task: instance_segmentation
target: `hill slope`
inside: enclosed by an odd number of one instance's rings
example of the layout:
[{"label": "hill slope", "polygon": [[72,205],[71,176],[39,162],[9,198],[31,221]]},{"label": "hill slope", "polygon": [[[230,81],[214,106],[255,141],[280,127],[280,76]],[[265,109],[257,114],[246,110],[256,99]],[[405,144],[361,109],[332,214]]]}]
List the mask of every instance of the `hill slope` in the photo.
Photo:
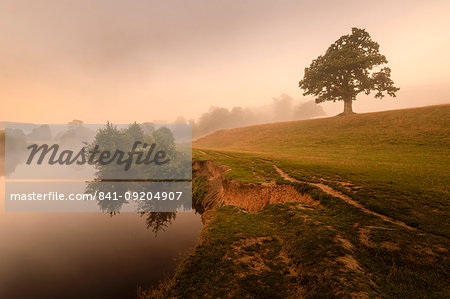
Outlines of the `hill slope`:
[{"label": "hill slope", "polygon": [[218,131],[194,142],[194,154],[197,158],[212,159],[233,169],[228,176],[234,179],[255,183],[273,180],[279,175],[266,166],[260,175],[255,175],[255,162],[263,159],[280,168],[292,177],[303,181],[316,182],[326,181],[335,188],[338,182],[348,182],[360,189],[348,195],[370,209],[433,233],[450,237],[450,225],[448,219],[450,212],[448,203],[450,175],[450,104],[418,108],[352,115],[350,116],[278,123]]},{"label": "hill slope", "polygon": [[290,153],[312,153],[311,149],[317,148],[322,151],[329,150],[336,150],[335,145],[348,147],[364,145],[368,146],[389,145],[415,145],[438,146],[450,144],[450,105],[440,105],[418,108],[351,115],[344,117],[335,117],[259,125],[233,129],[221,130],[199,139],[194,142],[194,147],[203,148],[212,148],[245,151],[254,151],[271,152],[275,150]]},{"label": "hill slope", "polygon": [[242,298],[351,298],[403,298],[448,297],[450,286],[448,282],[450,237],[449,221],[449,127],[450,105],[264,125],[220,131],[194,142],[193,204],[201,211],[205,223],[200,243],[181,264],[172,278],[155,289],[141,293],[142,298],[202,297],[213,298],[231,297]]}]

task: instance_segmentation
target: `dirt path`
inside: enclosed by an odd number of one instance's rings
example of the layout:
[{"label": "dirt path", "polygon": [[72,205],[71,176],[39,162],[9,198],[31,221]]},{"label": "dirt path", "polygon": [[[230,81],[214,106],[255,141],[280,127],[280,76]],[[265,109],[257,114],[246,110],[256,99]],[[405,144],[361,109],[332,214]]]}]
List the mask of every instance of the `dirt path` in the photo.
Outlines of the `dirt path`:
[{"label": "dirt path", "polygon": [[[197,149],[199,153],[208,157],[214,158],[214,156],[210,154],[209,154],[204,151]],[[233,158],[233,157],[229,155],[222,152],[220,152],[220,154],[228,158]]]},{"label": "dirt path", "polygon": [[206,157],[210,157],[212,156],[203,151],[199,150],[199,152],[203,155],[208,156]]},{"label": "dirt path", "polygon": [[347,203],[359,209],[368,214],[370,214],[380,218],[385,221],[395,224],[411,230],[416,230],[416,229],[408,225],[403,222],[375,212],[368,209],[361,204],[354,200],[348,196],[343,194],[327,185],[321,183],[317,183],[303,182],[296,179],[290,176],[285,172],[281,169],[275,165],[273,166],[280,176],[284,179],[291,182],[297,182],[310,184],[315,186],[319,188],[324,192],[333,196],[339,198],[343,200]]}]

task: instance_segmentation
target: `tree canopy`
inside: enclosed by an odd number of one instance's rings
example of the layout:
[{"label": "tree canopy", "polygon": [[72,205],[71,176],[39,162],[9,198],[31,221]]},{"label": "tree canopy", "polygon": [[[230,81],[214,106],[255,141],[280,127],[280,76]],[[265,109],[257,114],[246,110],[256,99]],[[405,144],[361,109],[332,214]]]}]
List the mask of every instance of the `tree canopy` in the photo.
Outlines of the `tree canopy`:
[{"label": "tree canopy", "polygon": [[304,90],[304,95],[313,95],[317,104],[326,101],[335,101],[340,100],[344,101],[344,114],[353,113],[352,106],[352,101],[355,100],[357,95],[362,92],[369,95],[372,91],[376,91],[375,98],[383,98],[386,94],[393,97],[396,96],[395,92],[399,90],[394,84],[390,77],[391,71],[390,67],[382,66],[388,62],[385,56],[379,53],[379,44],[372,40],[368,32],[363,29],[356,28],[352,28],[352,33],[348,35],[344,35],[335,42],[329,46],[325,54],[320,56],[313,60],[310,66],[305,68],[304,77],[299,83],[299,87]]}]

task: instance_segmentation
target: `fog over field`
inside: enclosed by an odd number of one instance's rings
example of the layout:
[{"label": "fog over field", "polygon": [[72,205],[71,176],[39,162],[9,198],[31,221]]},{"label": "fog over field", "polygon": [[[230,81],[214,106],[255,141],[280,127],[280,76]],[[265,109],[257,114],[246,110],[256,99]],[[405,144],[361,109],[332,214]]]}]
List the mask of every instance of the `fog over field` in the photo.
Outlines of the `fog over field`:
[{"label": "fog over field", "polygon": [[[263,106],[251,108],[237,106],[230,109],[219,107],[212,107],[206,112],[201,115],[198,120],[192,119],[188,121],[192,126],[193,130],[193,138],[197,138],[203,136],[216,130],[259,124],[284,121],[299,120],[317,117],[322,117],[326,115],[322,107],[315,104],[314,101],[303,102],[297,101],[287,94],[282,94],[281,96],[273,99],[273,103]],[[175,123],[186,123],[186,120],[182,117],[178,117]]]},{"label": "fog over field", "polygon": [[0,0],[0,241],[0,298],[450,298],[450,34],[450,0],[331,0],[319,1],[297,0],[169,0]]},{"label": "fog over field", "polygon": [[[156,120],[174,121],[178,116],[197,121],[211,107],[224,107],[230,111],[235,107],[249,108],[270,105],[273,99],[284,92],[300,102],[310,101],[297,86],[305,67],[341,35],[348,34],[351,27],[365,28],[380,45],[380,52],[386,56],[392,71],[392,79],[400,89],[397,98],[376,99],[360,95],[354,105],[355,112],[367,112],[448,103],[450,99],[450,41],[448,37],[450,2],[442,0],[428,2],[420,1],[332,1],[328,2],[300,1],[262,1],[252,0],[243,2],[215,0],[211,1],[115,1],[113,6],[110,1],[24,1],[0,0],[0,65],[0,97],[1,101],[0,120],[42,123],[64,123],[73,119],[81,119],[86,123],[104,123],[108,120],[114,123],[145,122]],[[342,111],[342,102],[319,104],[330,117]]]}]

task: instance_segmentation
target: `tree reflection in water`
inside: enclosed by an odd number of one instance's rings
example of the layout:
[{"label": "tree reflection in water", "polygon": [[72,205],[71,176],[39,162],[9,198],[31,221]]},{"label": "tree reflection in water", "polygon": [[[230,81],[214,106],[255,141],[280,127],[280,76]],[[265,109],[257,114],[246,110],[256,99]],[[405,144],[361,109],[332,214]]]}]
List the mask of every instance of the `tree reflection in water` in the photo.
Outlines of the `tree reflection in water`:
[{"label": "tree reflection in water", "polygon": [[153,231],[156,237],[158,232],[163,231],[169,226],[176,217],[176,212],[142,212],[140,217],[145,217],[146,227],[148,229]]},{"label": "tree reflection in water", "polygon": [[[156,165],[133,164],[124,174],[123,165],[95,163],[96,172],[95,179],[87,184],[85,193],[96,194],[117,194],[116,200],[98,200],[97,203],[101,211],[108,213],[112,216],[120,213],[131,201],[125,199],[125,194],[145,193],[155,191],[167,193],[175,191],[191,192],[190,186],[177,184],[173,180],[178,178],[191,178],[191,157],[186,153],[177,149],[172,131],[166,127],[156,129],[151,125],[132,124],[125,129],[119,129],[108,122],[105,127],[98,130],[93,142],[87,145],[89,149],[107,150],[111,152],[118,150],[127,153],[136,141],[149,144],[155,143],[167,156],[169,163],[162,165]],[[151,230],[156,236],[158,232],[164,231],[176,218],[176,211],[186,210],[182,203],[172,200],[138,200],[132,198],[137,206],[136,211],[144,218],[147,229]],[[156,179],[168,180],[154,185],[146,180]],[[158,210],[164,212],[153,212]]]},{"label": "tree reflection in water", "polygon": [[[150,230],[157,236],[158,232],[165,231],[165,229],[169,227],[176,218],[176,212],[138,212],[141,217],[145,218],[145,224],[147,229]],[[120,214],[120,212],[116,211],[114,212],[106,212],[112,217]]]}]

